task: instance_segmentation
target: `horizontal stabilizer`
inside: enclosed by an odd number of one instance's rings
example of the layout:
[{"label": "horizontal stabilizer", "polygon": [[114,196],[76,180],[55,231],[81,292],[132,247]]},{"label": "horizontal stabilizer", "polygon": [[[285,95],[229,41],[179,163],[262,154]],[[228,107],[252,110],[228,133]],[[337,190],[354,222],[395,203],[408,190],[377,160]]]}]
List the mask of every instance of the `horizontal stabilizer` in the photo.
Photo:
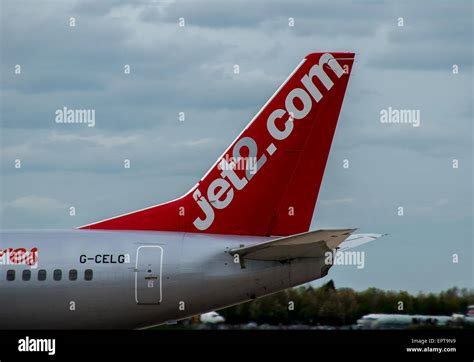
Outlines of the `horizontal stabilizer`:
[{"label": "horizontal stabilizer", "polygon": [[354,248],[372,241],[383,236],[385,236],[388,234],[352,234],[338,246],[338,250],[342,250],[341,251]]},{"label": "horizontal stabilizer", "polygon": [[232,256],[238,254],[240,259],[275,261],[281,261],[299,258],[311,258],[324,256],[325,252],[333,250],[348,238],[355,229],[338,229],[334,230],[318,230],[290,236],[276,239],[259,244],[240,248],[233,249],[229,252]]}]

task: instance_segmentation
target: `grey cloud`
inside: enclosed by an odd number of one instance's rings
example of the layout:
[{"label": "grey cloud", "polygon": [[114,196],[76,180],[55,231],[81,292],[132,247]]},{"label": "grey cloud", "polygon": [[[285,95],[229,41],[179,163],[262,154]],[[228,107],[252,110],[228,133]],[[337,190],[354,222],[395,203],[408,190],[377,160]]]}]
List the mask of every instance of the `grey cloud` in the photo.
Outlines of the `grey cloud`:
[{"label": "grey cloud", "polygon": [[[163,20],[176,23],[180,17],[184,17],[189,25],[194,26],[222,28],[233,27],[249,27],[261,24],[273,18],[281,18],[287,24],[288,18],[303,19],[307,18],[321,20],[328,19],[334,21],[344,21],[349,17],[372,19],[374,15],[385,11],[384,3],[379,1],[341,1],[336,3],[329,1],[300,1],[296,3],[285,1],[242,1],[230,0],[224,4],[211,1],[196,1],[172,2],[160,11],[153,11],[153,4],[143,10],[143,18],[149,21],[156,21]],[[333,31],[338,32],[337,26],[333,26]],[[362,2],[365,6],[360,6]]]}]

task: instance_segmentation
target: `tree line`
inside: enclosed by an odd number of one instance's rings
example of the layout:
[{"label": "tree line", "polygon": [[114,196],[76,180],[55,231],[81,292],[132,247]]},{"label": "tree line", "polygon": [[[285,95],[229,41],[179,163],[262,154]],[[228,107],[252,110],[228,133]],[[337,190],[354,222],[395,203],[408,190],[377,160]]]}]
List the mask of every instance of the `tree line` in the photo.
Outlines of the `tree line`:
[{"label": "tree line", "polygon": [[240,324],[252,321],[260,324],[265,323],[273,325],[285,324],[332,325],[337,326],[353,324],[364,315],[372,313],[443,315],[452,315],[452,313],[465,313],[468,305],[474,304],[474,290],[462,289],[455,287],[439,293],[420,293],[416,295],[412,295],[405,291],[386,291],[375,288],[370,288],[363,291],[355,291],[349,288],[335,288],[332,280],[319,288],[305,287],[293,288],[245,303],[219,310],[219,314],[226,318],[226,322],[230,324]]}]

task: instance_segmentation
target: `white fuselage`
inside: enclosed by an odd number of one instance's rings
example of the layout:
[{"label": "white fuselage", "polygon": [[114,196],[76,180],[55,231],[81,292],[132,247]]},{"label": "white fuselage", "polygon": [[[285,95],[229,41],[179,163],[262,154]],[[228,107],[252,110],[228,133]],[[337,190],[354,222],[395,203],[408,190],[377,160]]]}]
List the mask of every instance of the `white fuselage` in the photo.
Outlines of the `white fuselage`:
[{"label": "white fuselage", "polygon": [[[263,242],[274,238],[163,232],[129,232],[72,230],[68,231],[5,231],[0,233],[0,329],[121,328],[140,328],[179,319],[225,307],[304,283],[325,276],[330,266],[324,264],[324,258],[306,258],[283,262],[246,260],[244,267],[229,253],[231,249]],[[29,265],[13,254],[23,250],[29,252],[34,248],[38,248],[34,265]]]}]

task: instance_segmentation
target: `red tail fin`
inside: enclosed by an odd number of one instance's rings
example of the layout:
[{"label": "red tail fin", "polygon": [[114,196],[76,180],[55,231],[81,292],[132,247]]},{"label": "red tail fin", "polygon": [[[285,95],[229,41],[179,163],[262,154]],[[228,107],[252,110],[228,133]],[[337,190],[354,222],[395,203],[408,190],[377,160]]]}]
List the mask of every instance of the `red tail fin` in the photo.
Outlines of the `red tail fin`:
[{"label": "red tail fin", "polygon": [[255,117],[194,188],[177,200],[84,226],[80,229],[144,230],[198,232],[221,234],[255,235],[266,236],[273,235],[284,236],[308,231],[310,224],[346,88],[354,59],[354,53],[314,53],[307,56]]}]

